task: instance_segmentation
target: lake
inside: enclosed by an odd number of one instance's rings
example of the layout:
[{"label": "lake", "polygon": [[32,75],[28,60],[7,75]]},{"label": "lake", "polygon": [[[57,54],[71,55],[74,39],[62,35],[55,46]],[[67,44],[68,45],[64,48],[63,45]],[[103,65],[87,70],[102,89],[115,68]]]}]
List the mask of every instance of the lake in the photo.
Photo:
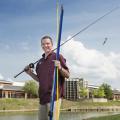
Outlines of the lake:
[{"label": "lake", "polygon": [[[61,111],[60,120],[83,120],[83,119],[92,117],[101,116],[116,114],[119,114],[116,112],[98,112],[100,113],[96,112],[89,112],[85,113],[75,112],[62,112]],[[36,112],[16,112],[16,113],[14,112],[12,113],[0,113],[0,120],[38,120],[37,116],[38,118],[38,113]]]}]

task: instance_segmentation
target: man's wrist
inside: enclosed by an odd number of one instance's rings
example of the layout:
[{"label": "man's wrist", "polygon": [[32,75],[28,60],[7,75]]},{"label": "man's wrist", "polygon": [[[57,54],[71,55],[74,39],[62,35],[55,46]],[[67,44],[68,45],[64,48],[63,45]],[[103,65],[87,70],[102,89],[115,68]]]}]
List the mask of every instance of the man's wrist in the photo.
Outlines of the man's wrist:
[{"label": "man's wrist", "polygon": [[60,71],[64,70],[63,69],[61,65]]}]

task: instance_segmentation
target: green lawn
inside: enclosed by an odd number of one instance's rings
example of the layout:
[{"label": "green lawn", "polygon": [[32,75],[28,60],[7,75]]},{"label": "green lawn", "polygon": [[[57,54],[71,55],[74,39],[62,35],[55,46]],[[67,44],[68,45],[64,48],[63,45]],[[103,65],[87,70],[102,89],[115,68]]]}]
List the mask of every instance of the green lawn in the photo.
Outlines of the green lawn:
[{"label": "green lawn", "polygon": [[23,99],[0,99],[0,110],[13,110],[28,109],[37,109],[39,104],[39,103],[38,99],[25,99],[27,100]]},{"label": "green lawn", "polygon": [[[14,99],[16,98],[12,99],[13,98],[9,99],[0,99],[0,110],[12,110],[27,109],[38,109],[39,103],[39,99],[25,99],[27,100],[23,99]],[[82,107],[80,108],[84,107],[88,107],[103,106],[120,106],[120,101],[112,101],[105,103],[96,103],[81,101],[73,101],[63,100],[62,102],[61,109],[73,107],[78,107],[78,108]]]},{"label": "green lawn", "polygon": [[88,120],[120,120],[120,114],[118,115],[114,115],[101,117],[95,118],[85,119]]},{"label": "green lawn", "polygon": [[102,106],[100,107],[105,106],[120,106],[120,101],[111,101],[104,103],[95,103],[87,101],[82,101],[84,100],[78,101],[73,101],[63,100],[61,108],[68,108],[72,106],[73,108],[73,106],[81,108],[79,107],[83,108],[81,107],[93,107]]}]

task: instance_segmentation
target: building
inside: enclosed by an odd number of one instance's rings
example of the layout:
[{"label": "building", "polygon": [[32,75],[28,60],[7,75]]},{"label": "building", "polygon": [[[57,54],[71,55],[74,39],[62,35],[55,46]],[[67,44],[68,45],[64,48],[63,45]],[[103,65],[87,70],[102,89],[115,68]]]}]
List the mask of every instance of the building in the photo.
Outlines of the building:
[{"label": "building", "polygon": [[25,92],[24,92],[22,84],[21,86],[19,86],[19,82],[18,81],[16,86],[16,83],[4,80],[0,80],[0,98],[25,98],[26,96]]},{"label": "building", "polygon": [[94,90],[99,88],[99,86],[92,85],[88,85],[89,94],[89,98],[94,98],[93,92]]},{"label": "building", "polygon": [[[85,98],[89,99],[90,98],[94,98],[93,94],[93,90],[97,89],[100,87],[98,86],[92,85],[88,85],[88,81],[86,81],[82,78],[69,78],[71,79],[67,79],[65,82],[65,86],[64,89],[65,87],[64,91],[65,95],[65,99],[72,100],[76,100]],[[87,95],[84,97],[81,95],[80,96],[81,88],[85,88],[86,90]],[[119,97],[117,95],[116,93],[116,97]]]},{"label": "building", "polygon": [[64,86],[65,90],[64,88],[65,96],[65,98],[69,100],[76,100],[80,99],[81,95],[80,97],[80,88],[84,88],[82,87],[87,88],[88,86],[88,82],[83,80],[83,78],[70,78],[66,80],[65,83],[65,88]]},{"label": "building", "polygon": [[112,92],[113,96],[113,100],[120,100],[120,91],[118,90],[113,90]]}]

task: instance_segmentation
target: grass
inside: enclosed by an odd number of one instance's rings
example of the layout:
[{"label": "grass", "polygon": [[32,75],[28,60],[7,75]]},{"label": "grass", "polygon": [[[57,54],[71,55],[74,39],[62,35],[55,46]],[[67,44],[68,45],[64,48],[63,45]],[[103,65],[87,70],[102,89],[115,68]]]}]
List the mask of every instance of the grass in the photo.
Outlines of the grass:
[{"label": "grass", "polygon": [[84,119],[87,120],[120,120],[120,114],[118,115],[113,115],[101,117],[92,118],[88,119]]},{"label": "grass", "polygon": [[13,110],[28,109],[37,109],[38,107],[39,102],[38,99],[25,99],[27,100],[23,99],[0,99],[0,110]]},{"label": "grass", "polygon": [[[0,99],[0,110],[18,110],[22,109],[20,110],[25,109],[38,109],[39,104],[39,100],[37,99],[25,99],[27,100],[23,99],[14,99],[16,98],[12,99],[12,98],[10,99]],[[78,108],[82,107],[80,108],[84,107],[88,107],[103,106],[120,106],[120,101],[112,101],[105,103],[95,103],[84,101],[69,101],[64,99],[62,102],[61,109],[63,109],[73,107],[78,107]]]},{"label": "grass", "polygon": [[104,106],[104,107],[107,106],[120,106],[120,101],[109,101],[105,103],[95,103],[87,101],[82,101],[84,100],[78,101],[73,101],[63,100],[61,108],[64,109],[62,108],[76,107],[82,108],[83,107],[91,107]]}]

